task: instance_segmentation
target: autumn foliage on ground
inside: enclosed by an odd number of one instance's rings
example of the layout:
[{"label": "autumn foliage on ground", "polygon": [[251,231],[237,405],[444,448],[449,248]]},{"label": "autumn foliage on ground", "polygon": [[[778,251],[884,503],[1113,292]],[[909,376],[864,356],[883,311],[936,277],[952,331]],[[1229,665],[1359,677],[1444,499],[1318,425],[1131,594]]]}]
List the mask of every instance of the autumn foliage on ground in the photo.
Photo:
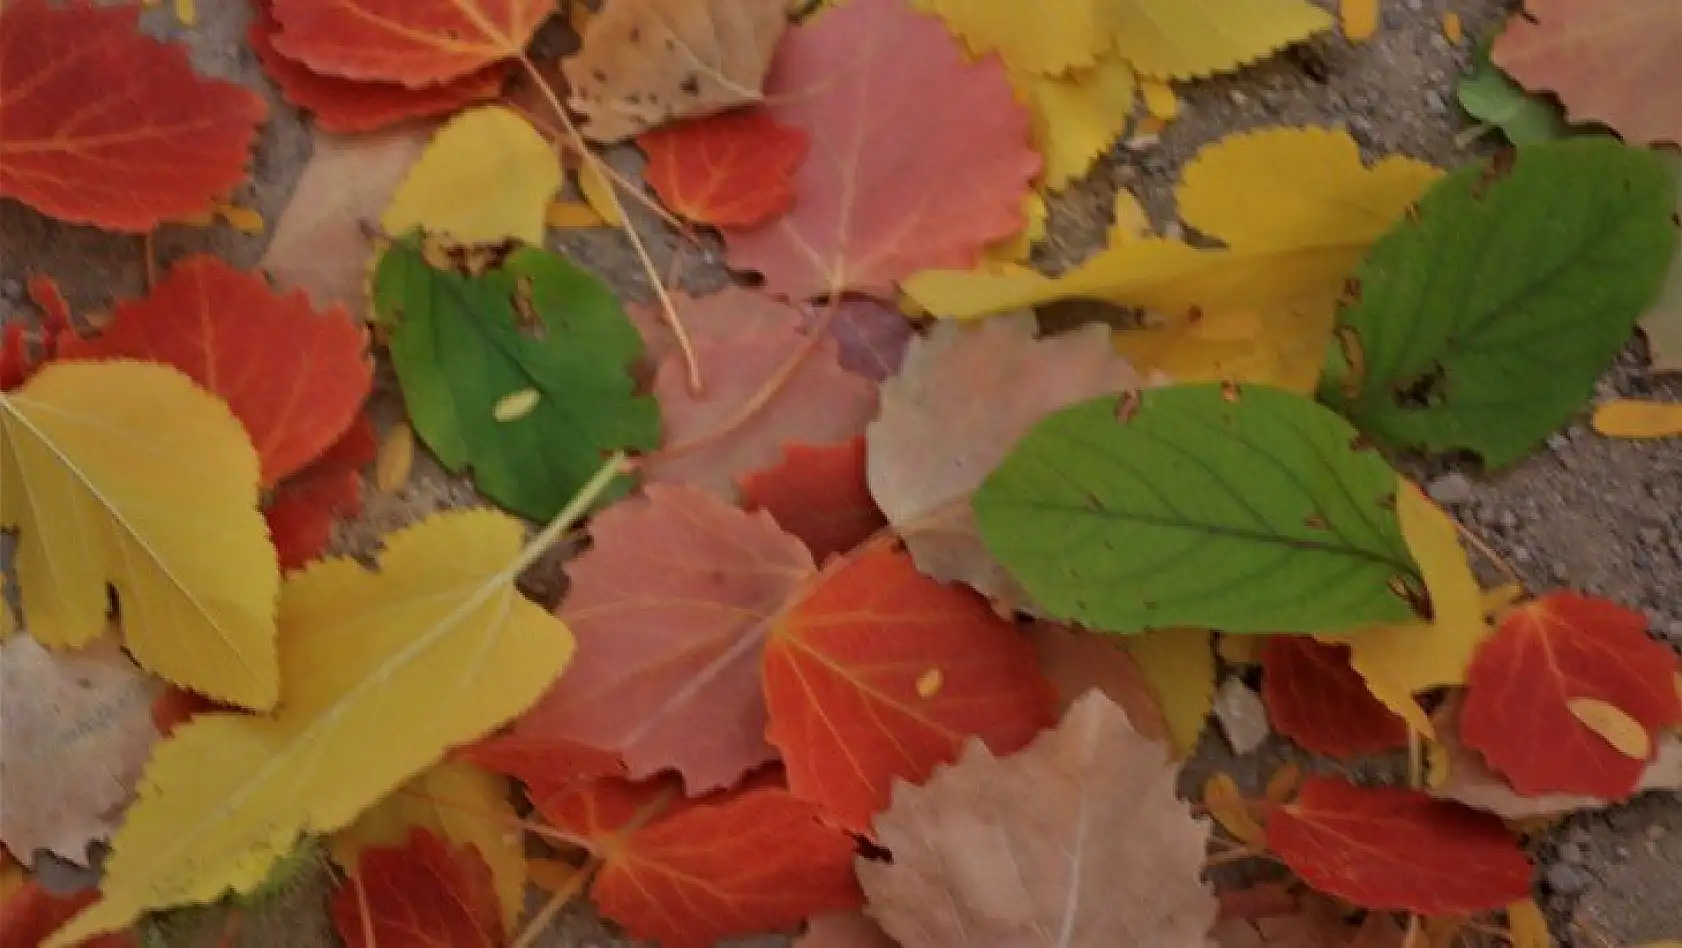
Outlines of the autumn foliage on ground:
[{"label": "autumn foliage on ground", "polygon": [[[1582,591],[1480,586],[1457,525],[1379,452],[1471,453],[1491,470],[1516,462],[1581,408],[1640,318],[1659,358],[1677,351],[1675,176],[1652,144],[1679,140],[1657,53],[1681,26],[1652,9],[1648,26],[1579,43],[1593,4],[1534,0],[1486,61],[1615,134],[1544,136],[1459,170],[1361,151],[1340,131],[1277,127],[1230,135],[1191,160],[1175,193],[1183,228],[1158,229],[1124,189],[1105,248],[1056,276],[1029,264],[1052,195],[1086,174],[1112,142],[1170,119],[1174,85],[1232,71],[1334,26],[1303,0],[1072,2],[1039,10],[995,0],[855,0],[790,16],[782,0],[613,0],[564,15],[582,43],[556,66],[527,51],[556,10],[547,0],[255,0],[247,42],[283,102],[316,122],[315,153],[256,270],[200,254],[167,261],[143,295],[76,312],[52,282],[52,260],[26,261],[34,315],[0,332],[0,526],[14,533],[0,659],[4,944],[121,945],[162,937],[195,904],[263,905],[324,859],[332,864],[331,920],[349,946],[528,946],[573,899],[666,948],[777,930],[821,946],[1027,944],[1051,929],[1078,945],[1402,945],[1410,932],[1545,938],[1523,835],[1542,817],[1682,786],[1677,655],[1647,636],[1643,613]],[[254,91],[196,73],[182,48],[141,31],[137,7],[13,0],[0,11],[0,195],[56,220],[134,234],[250,217],[234,199],[268,108]],[[1248,796],[1224,774],[1182,800],[1178,765],[1206,728],[1221,664],[1255,679],[1273,729],[1308,752],[1343,761],[1393,753],[1387,782],[1281,772]],[[470,480],[483,504],[430,515],[353,550],[339,528],[426,466]],[[550,229],[621,227],[655,292],[628,304],[584,263],[545,248]],[[656,227],[677,235],[679,264],[713,240],[737,283],[700,298],[670,288],[647,251]],[[25,874],[40,852],[83,865],[106,842],[100,887],[65,897]],[[1067,298],[1114,303],[1116,319],[1043,332],[1032,309]],[[1602,406],[1601,430],[1660,436],[1674,405]],[[1207,869],[1249,859],[1284,867],[1284,880],[1216,892]],[[521,591],[560,545],[566,592],[540,605]],[[364,410],[382,365],[402,394],[402,418],[374,421]]]}]

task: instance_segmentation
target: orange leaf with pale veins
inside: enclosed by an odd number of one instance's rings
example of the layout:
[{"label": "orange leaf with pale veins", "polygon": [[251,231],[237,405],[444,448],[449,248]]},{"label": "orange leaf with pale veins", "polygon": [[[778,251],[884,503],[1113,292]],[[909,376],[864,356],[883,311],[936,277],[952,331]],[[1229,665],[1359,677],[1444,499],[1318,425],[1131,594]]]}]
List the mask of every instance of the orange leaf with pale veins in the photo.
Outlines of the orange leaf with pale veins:
[{"label": "orange leaf with pale veins", "polygon": [[250,148],[266,110],[261,97],[236,84],[200,77],[191,67],[184,49],[152,39],[138,30],[138,6],[94,7],[81,0],[61,8],[48,6],[44,0],[9,0],[0,7],[0,196],[12,196],[53,217],[119,231],[148,232],[162,222],[203,212],[244,178]]},{"label": "orange leaf with pale veins", "polygon": [[718,226],[753,227],[785,213],[795,203],[791,178],[806,158],[810,143],[806,132],[780,125],[762,109],[740,110],[663,126],[640,136],[637,142],[649,158],[644,177],[674,212],[693,221]]},{"label": "orange leaf with pale veins", "polygon": [[277,52],[323,74],[364,81],[388,81],[418,88],[449,82],[501,61],[520,57],[539,26],[556,10],[554,0],[273,0],[273,13],[281,28],[272,41]]},{"label": "orange leaf with pale veins", "polygon": [[781,464],[743,477],[741,487],[744,507],[767,510],[781,527],[805,542],[815,559],[821,562],[833,554],[847,552],[888,523],[869,492],[865,471],[865,440],[861,434],[847,441],[825,445],[786,444]]},{"label": "orange leaf with pale veins", "polygon": [[337,930],[349,948],[498,948],[504,944],[502,919],[491,872],[480,852],[472,846],[451,847],[423,828],[413,828],[403,846],[365,848],[359,860],[358,872],[334,894],[330,909]]},{"label": "orange leaf with pale veins", "polygon": [[919,573],[905,553],[872,549],[843,564],[828,575],[775,627],[764,651],[764,683],[770,720],[768,738],[782,752],[792,792],[819,803],[851,831],[869,832],[871,815],[886,807],[893,780],[921,781],[939,764],[956,759],[968,737],[980,737],[996,755],[1017,751],[1054,720],[1055,691],[1038,669],[1033,648],[1011,623],[996,616],[984,599],[967,590],[942,584]]}]

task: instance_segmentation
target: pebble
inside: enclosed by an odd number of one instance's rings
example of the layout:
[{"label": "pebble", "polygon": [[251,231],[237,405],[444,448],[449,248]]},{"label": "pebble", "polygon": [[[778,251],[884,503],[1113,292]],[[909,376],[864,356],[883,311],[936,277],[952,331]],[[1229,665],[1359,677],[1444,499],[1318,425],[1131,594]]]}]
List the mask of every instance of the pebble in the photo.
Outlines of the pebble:
[{"label": "pebble", "polygon": [[1260,697],[1237,676],[1231,676],[1224,681],[1214,700],[1212,710],[1235,754],[1245,755],[1255,751],[1267,739],[1270,729],[1268,715]]},{"label": "pebble", "polygon": [[1547,869],[1546,881],[1553,890],[1561,894],[1569,895],[1579,893],[1588,887],[1592,880],[1586,873],[1570,865],[1558,862]]},{"label": "pebble", "polygon": [[1560,861],[1567,864],[1577,865],[1582,863],[1585,858],[1585,852],[1581,845],[1571,842],[1563,842],[1557,848]]},{"label": "pebble", "polygon": [[1664,838],[1668,833],[1667,828],[1663,825],[1654,823],[1647,828],[1645,835],[1647,840],[1652,842],[1656,842]]},{"label": "pebble", "polygon": [[1465,503],[1473,497],[1474,485],[1469,478],[1459,473],[1451,473],[1433,479],[1427,486],[1427,494],[1439,504],[1449,505]]}]

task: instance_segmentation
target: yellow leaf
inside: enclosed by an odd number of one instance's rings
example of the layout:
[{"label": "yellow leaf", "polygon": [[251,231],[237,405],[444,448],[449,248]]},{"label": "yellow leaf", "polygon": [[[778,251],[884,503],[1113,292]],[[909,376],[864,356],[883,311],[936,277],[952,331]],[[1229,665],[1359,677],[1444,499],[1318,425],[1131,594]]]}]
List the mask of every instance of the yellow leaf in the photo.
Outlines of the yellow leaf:
[{"label": "yellow leaf", "polygon": [[512,932],[523,907],[524,889],[528,874],[519,818],[509,799],[510,781],[465,763],[445,761],[420,774],[360,816],[353,824],[330,837],[328,845],[333,858],[349,875],[357,874],[360,855],[366,848],[402,846],[412,827],[422,827],[457,844],[474,846],[490,868],[506,928]]},{"label": "yellow leaf", "polygon": [[1177,117],[1179,110],[1179,102],[1170,84],[1163,80],[1148,76],[1141,78],[1139,82],[1146,108],[1149,114],[1165,122]]},{"label": "yellow leaf", "polygon": [[1215,690],[1215,666],[1211,632],[1198,629],[1174,628],[1125,637],[1122,644],[1139,666],[1162,710],[1178,755],[1185,756],[1195,747],[1210,712]]},{"label": "yellow leaf", "polygon": [[1022,206],[1026,224],[1022,232],[988,247],[983,254],[983,263],[998,264],[1009,264],[1027,260],[1036,244],[1045,238],[1049,211],[1042,193],[1030,189],[1024,196]]},{"label": "yellow leaf", "polygon": [[1133,71],[1123,60],[1110,56],[1061,76],[1012,71],[1009,77],[1018,94],[1030,111],[1034,144],[1044,160],[1040,181],[1046,189],[1057,191],[1084,175],[1098,157],[1107,150],[1122,131],[1134,106],[1136,84]]},{"label": "yellow leaf", "polygon": [[1357,144],[1347,134],[1330,130],[1286,128],[1233,135],[1204,150],[1188,166],[1177,194],[1181,216],[1190,227],[1226,242],[1227,248],[1200,249],[1180,241],[1153,238],[1114,245],[1065,275],[1053,279],[1021,267],[979,272],[924,271],[909,278],[904,291],[937,316],[974,317],[1070,298],[1091,298],[1168,314],[1245,310],[1265,314],[1293,308],[1316,313],[1338,295],[1345,280],[1369,247],[1442,172],[1431,166],[1408,158],[1388,158],[1369,168],[1362,165]]},{"label": "yellow leaf", "polygon": [[462,244],[490,243],[513,237],[530,244],[541,244],[548,204],[562,184],[559,160],[549,144],[525,119],[505,108],[490,106],[464,110],[439,129],[381,216],[381,226],[388,235],[401,235],[417,227]]},{"label": "yellow leaf", "polygon": [[1256,818],[1232,777],[1223,773],[1217,773],[1207,780],[1203,789],[1203,802],[1209,813],[1232,838],[1251,846],[1264,847],[1266,842],[1265,830]]},{"label": "yellow leaf", "polygon": [[[319,561],[287,577],[279,603],[283,698],[273,716],[201,714],[156,746],[139,795],[116,838],[101,889],[104,897],[51,938],[48,948],[65,948],[95,934],[123,928],[149,909],[215,900],[227,890],[250,891],[302,833],[327,834],[342,828],[395,788],[437,762],[448,747],[479,737],[522,712],[547,689],[571,656],[573,637],[555,617],[521,597],[513,580],[546,544],[519,549],[524,529],[516,519],[485,508],[441,514],[390,537],[376,573],[347,558]],[[547,532],[574,520],[618,469],[610,466]]]},{"label": "yellow leaf", "polygon": [[1592,423],[1596,431],[1609,437],[1630,438],[1661,438],[1682,435],[1682,403],[1671,404],[1633,399],[1617,399],[1601,405],[1594,412]]},{"label": "yellow leaf", "polygon": [[37,640],[51,647],[77,647],[93,641],[107,629],[107,583],[117,590],[127,647],[138,662],[167,679],[225,701],[259,710],[273,706],[279,690],[274,604],[279,582],[277,560],[258,506],[258,457],[244,429],[223,403],[172,368],[137,362],[65,363],[50,364],[23,387],[0,395],[0,525],[21,531],[15,567],[22,595],[23,623]]},{"label": "yellow leaf", "polygon": [[1116,350],[1141,370],[1162,372],[1180,382],[1235,381],[1269,385],[1311,395],[1317,384],[1335,317],[1333,300],[1322,299],[1286,306],[1265,316],[1249,310],[1195,311],[1166,319],[1146,328],[1116,330],[1113,337]]},{"label": "yellow leaf", "polygon": [[587,161],[578,169],[577,178],[580,192],[586,203],[607,226],[623,226],[624,218],[616,201],[613,183],[600,172],[596,163]]},{"label": "yellow leaf", "polygon": [[380,493],[390,494],[408,480],[412,466],[415,447],[414,432],[409,423],[401,420],[394,424],[381,444],[375,463],[375,487]]},{"label": "yellow leaf", "polygon": [[1260,59],[1285,46],[1304,39],[1331,26],[1330,17],[1306,0],[1111,0],[1106,4],[1117,51],[1141,73],[1168,79],[1189,78],[1229,70]]},{"label": "yellow leaf", "polygon": [[1260,663],[1260,657],[1265,637],[1253,635],[1221,635],[1217,641],[1217,651],[1223,661],[1230,665],[1256,665]]},{"label": "yellow leaf", "polygon": [[1103,29],[1100,4],[1093,2],[1024,3],[1019,0],[918,0],[914,5],[940,15],[950,30],[962,40],[970,52],[978,56],[996,52],[1013,72],[1058,76],[1072,68],[1090,66],[1109,45]]},{"label": "yellow leaf", "polygon": [[605,223],[599,214],[587,203],[572,201],[557,200],[551,202],[546,210],[545,221],[549,227],[559,229],[577,229],[601,226]]},{"label": "yellow leaf", "polygon": [[1454,521],[1415,486],[1404,481],[1397,495],[1397,513],[1405,540],[1421,568],[1436,617],[1431,621],[1374,624],[1347,634],[1319,636],[1322,640],[1348,644],[1351,648],[1351,665],[1360,673],[1375,696],[1426,738],[1434,738],[1435,731],[1413,694],[1434,687],[1462,684],[1474,653],[1489,633],[1481,590],[1471,570]]},{"label": "yellow leaf", "polygon": [[1340,9],[1340,20],[1343,33],[1349,40],[1358,42],[1368,39],[1376,32],[1380,20],[1379,0],[1341,0]]},{"label": "yellow leaf", "polygon": [[1526,900],[1514,903],[1506,908],[1510,945],[1514,948],[1549,948],[1553,944],[1546,919],[1534,900]]},{"label": "yellow leaf", "polygon": [[1651,736],[1643,725],[1617,706],[1596,698],[1584,697],[1572,697],[1567,700],[1567,708],[1575,719],[1602,738],[1618,752],[1632,759],[1646,761],[1653,755],[1653,744]]}]

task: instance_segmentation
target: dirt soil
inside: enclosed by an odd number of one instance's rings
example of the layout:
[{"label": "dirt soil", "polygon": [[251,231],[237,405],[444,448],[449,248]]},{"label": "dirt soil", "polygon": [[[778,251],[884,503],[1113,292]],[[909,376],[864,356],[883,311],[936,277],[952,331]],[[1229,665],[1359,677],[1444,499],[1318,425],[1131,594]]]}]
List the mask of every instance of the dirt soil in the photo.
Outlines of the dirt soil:
[{"label": "dirt soil", "polygon": [[[1383,0],[1382,28],[1370,41],[1354,45],[1332,35],[1233,75],[1182,87],[1182,113],[1159,139],[1118,146],[1087,179],[1054,201],[1049,240],[1035,259],[1052,270],[1080,261],[1101,245],[1115,188],[1128,187],[1142,198],[1160,228],[1173,220],[1172,186],[1183,163],[1205,145],[1234,131],[1281,124],[1345,127],[1371,156],[1400,153],[1451,166],[1473,158],[1489,143],[1457,144],[1468,122],[1454,104],[1453,86],[1477,41],[1487,36],[1508,4],[1499,0]],[[1400,462],[1512,563],[1533,590],[1566,584],[1646,609],[1655,633],[1682,650],[1682,439],[1639,443],[1601,439],[1580,418],[1525,461],[1493,477],[1450,463]],[[1562,945],[1603,948],[1682,938],[1682,797],[1651,795],[1609,812],[1576,816],[1537,839],[1538,893]],[[49,221],[13,202],[0,202],[0,320],[23,313],[22,278],[38,272],[57,277],[77,311],[91,312],[144,290],[144,242]],[[199,70],[248,84],[267,95],[272,109],[242,201],[275,221],[311,151],[309,129],[274,94],[242,40],[250,15],[246,0],[199,0],[199,24],[183,30],[160,8],[146,14],[147,29],[188,43]],[[329,882],[321,868],[241,924],[237,944],[268,948],[318,948],[335,942],[322,910]],[[344,549],[367,554],[380,534],[438,509],[476,502],[468,486],[424,465],[407,489],[382,497],[369,493],[369,513],[340,537]],[[555,244],[600,274],[629,299],[647,299],[649,287],[621,234],[599,229],[564,235]],[[231,229],[165,228],[152,243],[160,264],[195,250],[213,252],[241,267],[255,264],[266,241]],[[1288,750],[1275,740],[1256,753],[1237,758],[1211,733],[1185,776],[1188,791],[1218,767],[1254,790]],[[1647,374],[1639,339],[1600,382],[1599,395],[1648,395],[1682,400],[1682,378],[1660,379]],[[584,909],[564,916],[542,943],[550,947],[626,945]],[[162,945],[213,945],[222,929],[220,912],[196,912],[160,932]],[[684,262],[685,284],[696,289],[722,283],[714,254],[690,251]],[[401,410],[388,372],[375,401],[375,416],[388,422]],[[1442,34],[1443,15],[1460,15],[1467,39],[1452,47]],[[49,865],[42,877],[63,887],[87,878]],[[662,271],[676,242],[663,233],[653,242]],[[660,231],[653,221],[635,213],[645,235]],[[615,155],[616,166],[635,168],[634,155]],[[553,594],[554,582],[538,580],[538,593]],[[762,946],[784,943],[774,938],[742,943]]]}]

